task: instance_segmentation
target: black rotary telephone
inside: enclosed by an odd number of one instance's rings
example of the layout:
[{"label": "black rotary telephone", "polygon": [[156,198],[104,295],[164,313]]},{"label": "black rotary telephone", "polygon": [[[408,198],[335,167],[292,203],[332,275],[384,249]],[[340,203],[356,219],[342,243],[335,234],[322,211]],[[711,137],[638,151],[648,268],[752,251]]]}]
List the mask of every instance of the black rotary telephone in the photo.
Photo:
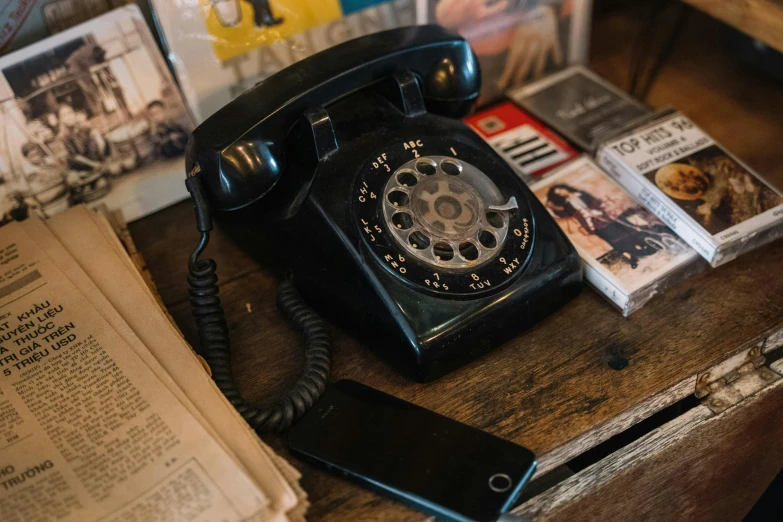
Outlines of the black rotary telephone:
[{"label": "black rotary telephone", "polygon": [[[529,327],[574,297],[581,290],[581,264],[574,249],[543,207],[504,161],[459,119],[470,111],[480,89],[480,70],[468,43],[434,25],[390,30],[346,42],[297,63],[253,87],[205,121],[193,133],[187,153],[188,187],[193,197],[202,239],[190,259],[191,295],[205,353],[219,385],[255,428],[282,428],[303,412],[322,391],[329,374],[329,348],[324,325],[304,302],[344,324],[391,363],[420,382],[430,381],[468,362]],[[281,397],[277,410],[252,408],[239,397],[231,379],[227,329],[219,306],[214,262],[198,259],[207,243],[212,209],[240,216],[245,226],[271,237],[293,275],[296,291],[290,281],[281,285],[279,306],[304,333],[308,344],[307,368],[296,389]]]}]

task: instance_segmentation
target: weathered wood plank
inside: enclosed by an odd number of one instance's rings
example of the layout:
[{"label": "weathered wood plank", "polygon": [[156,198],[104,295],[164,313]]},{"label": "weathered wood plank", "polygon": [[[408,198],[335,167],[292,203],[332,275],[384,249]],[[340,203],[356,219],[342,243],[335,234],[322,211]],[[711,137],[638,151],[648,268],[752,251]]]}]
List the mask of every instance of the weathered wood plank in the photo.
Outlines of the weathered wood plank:
[{"label": "weathered wood plank", "polygon": [[774,0],[681,0],[753,37],[766,43],[779,51],[783,51],[783,4]]},{"label": "weathered wood plank", "polygon": [[[695,376],[738,352],[762,343],[763,338],[783,330],[783,281],[778,272],[783,243],[778,243],[690,280],[625,320],[594,293],[586,292],[566,308],[531,331],[473,363],[429,385],[411,383],[395,373],[370,351],[339,332],[335,336],[334,379],[349,377],[507,439],[526,445],[542,456],[559,449],[560,457],[543,459],[547,469],[601,441],[684,396],[683,380],[695,387]],[[262,270],[226,284],[221,295],[232,331],[237,377],[244,392],[254,399],[262,399],[291,381],[302,360],[298,340],[274,311],[274,278]],[[314,519],[336,520],[352,518],[358,513],[374,513],[379,504],[393,516],[400,507],[309,467],[300,466],[313,505],[310,516]],[[187,302],[170,309],[189,342],[196,342]],[[609,364],[621,358],[629,363],[623,370],[613,370]]]},{"label": "weathered wood plank", "polygon": [[694,521],[741,520],[783,465],[783,381],[779,379],[758,393],[715,416],[706,406],[698,406],[646,436],[520,506],[514,512],[534,521],[569,521],[578,520],[627,521],[631,512],[634,520],[659,521],[684,520]]},{"label": "weathered wood plank", "polygon": [[565,442],[539,457],[537,469],[534,478],[545,474],[575,457],[633,426],[664,408],[681,400],[693,394],[696,384],[696,375],[690,375],[678,383],[643,400],[633,407],[622,412],[611,418],[603,424],[596,425],[575,438]]}]

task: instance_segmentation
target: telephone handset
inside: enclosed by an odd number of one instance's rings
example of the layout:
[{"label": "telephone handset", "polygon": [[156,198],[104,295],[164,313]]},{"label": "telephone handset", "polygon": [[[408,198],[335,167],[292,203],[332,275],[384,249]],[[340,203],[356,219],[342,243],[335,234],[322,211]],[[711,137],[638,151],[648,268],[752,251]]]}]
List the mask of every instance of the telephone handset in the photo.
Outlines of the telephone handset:
[{"label": "telephone handset", "polygon": [[[329,354],[324,325],[297,296],[355,332],[396,367],[420,382],[430,381],[466,363],[532,325],[574,297],[581,288],[581,266],[575,250],[546,211],[501,157],[458,119],[471,109],[480,89],[479,65],[467,42],[434,25],[389,30],[350,41],[305,59],[261,82],[206,120],[192,134],[187,153],[188,182],[203,238],[190,259],[192,304],[199,322],[202,347],[221,387],[255,427],[280,429],[300,415],[320,395],[328,378]],[[197,259],[206,246],[211,225],[210,208],[240,216],[246,229],[271,236],[293,275],[296,291],[289,280],[282,284],[280,304],[309,340],[306,374],[273,412],[251,409],[237,394],[230,376],[227,329],[220,313],[214,263]]]},{"label": "telephone handset", "polygon": [[233,210],[245,206],[262,197],[279,181],[291,158],[287,158],[286,144],[292,126],[302,117],[307,118],[318,138],[319,154],[326,155],[337,146],[328,121],[319,121],[319,108],[398,72],[407,71],[417,77],[416,84],[404,88],[419,90],[415,100],[404,96],[400,101],[419,103],[406,109],[415,113],[426,110],[452,117],[465,116],[478,96],[480,85],[480,74],[476,60],[468,44],[436,26],[395,29],[348,41],[292,65],[253,87],[211,117],[194,131],[186,167],[189,171],[195,163],[200,165],[212,204],[219,210]]}]

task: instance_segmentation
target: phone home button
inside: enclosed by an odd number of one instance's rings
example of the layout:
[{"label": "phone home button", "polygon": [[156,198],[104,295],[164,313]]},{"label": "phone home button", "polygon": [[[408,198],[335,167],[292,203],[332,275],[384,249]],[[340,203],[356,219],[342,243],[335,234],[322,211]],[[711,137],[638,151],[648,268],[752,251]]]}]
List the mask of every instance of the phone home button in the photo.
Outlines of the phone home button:
[{"label": "phone home button", "polygon": [[512,481],[509,475],[501,473],[490,476],[488,483],[492,491],[500,493],[508,491],[512,485]]}]

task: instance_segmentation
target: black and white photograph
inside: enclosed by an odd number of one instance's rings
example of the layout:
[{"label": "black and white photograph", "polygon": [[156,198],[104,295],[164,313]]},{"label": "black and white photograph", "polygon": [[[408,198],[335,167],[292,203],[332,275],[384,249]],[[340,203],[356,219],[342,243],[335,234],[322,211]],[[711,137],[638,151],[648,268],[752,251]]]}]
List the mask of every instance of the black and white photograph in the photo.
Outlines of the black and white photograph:
[{"label": "black and white photograph", "polygon": [[47,218],[75,204],[105,204],[111,209],[121,209],[128,220],[138,218],[184,197],[184,153],[192,123],[175,84],[137,7],[129,5],[4,57],[0,63],[0,222],[20,221],[33,214]]}]

